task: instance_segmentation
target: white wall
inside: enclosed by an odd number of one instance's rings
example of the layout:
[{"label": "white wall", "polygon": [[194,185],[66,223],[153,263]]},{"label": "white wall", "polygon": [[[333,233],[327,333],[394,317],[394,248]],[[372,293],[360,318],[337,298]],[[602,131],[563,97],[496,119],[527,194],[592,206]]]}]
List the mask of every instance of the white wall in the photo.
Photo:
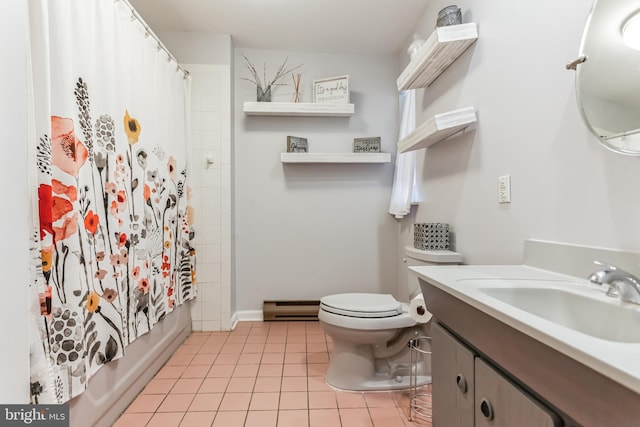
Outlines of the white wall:
[{"label": "white wall", "polygon": [[[231,236],[233,218],[232,209],[232,168],[231,164],[232,130],[232,94],[233,52],[231,37],[223,34],[172,32],[168,31],[157,34],[176,58],[190,73],[192,79],[191,116],[191,162],[193,197],[192,203],[195,212],[197,279],[198,297],[191,303],[192,325],[193,330],[229,330],[232,326],[232,316],[234,312],[232,257],[233,243]],[[207,164],[207,158],[213,160],[212,164]]]},{"label": "white wall", "polygon": [[[558,1],[520,2],[497,0],[486,2],[462,0],[457,3],[463,10],[463,21],[478,23],[479,40],[429,88],[418,93],[422,106],[418,114],[424,116],[468,105],[477,107],[479,121],[474,130],[454,139],[442,142],[418,153],[418,160],[422,202],[411,217],[404,221],[401,239],[405,244],[411,241],[411,222],[449,222],[456,233],[457,250],[463,254],[466,264],[521,263],[524,238],[531,238],[631,250],[640,250],[640,158],[619,155],[602,148],[581,121],[575,97],[573,72],[565,70],[564,65],[577,56],[583,28],[591,6],[591,1]],[[443,0],[435,0],[429,5],[416,31],[426,38],[433,30],[437,12],[450,2]],[[512,176],[512,204],[502,205],[497,204],[497,177],[508,174]],[[406,55],[402,55],[401,64],[406,65]]]},{"label": "white wall", "polygon": [[[290,135],[308,138],[311,152],[351,152],[353,137],[382,136],[382,151],[395,153],[398,124],[398,97],[394,82],[400,68],[394,56],[321,54],[247,49],[236,49],[235,138],[236,277],[237,307],[239,311],[261,310],[263,299],[317,299],[328,294],[340,292],[395,292],[397,252],[395,245],[397,237],[397,223],[387,212],[393,172],[393,164],[330,165],[292,164],[282,165],[279,154],[286,150],[286,136]],[[287,57],[291,66],[303,63],[301,102],[312,102],[312,79],[349,74],[351,94],[356,113],[351,118],[306,118],[245,116],[242,110],[243,101],[256,101],[255,85],[239,78],[249,76],[241,54],[246,55],[261,72],[266,63],[268,79]],[[290,85],[273,90],[273,101],[293,101],[293,91]],[[285,84],[293,80],[288,75]]]},{"label": "white wall", "polygon": [[0,68],[0,89],[4,100],[0,105],[0,123],[2,124],[0,178],[3,183],[3,196],[5,208],[0,223],[0,234],[3,240],[0,255],[0,269],[2,273],[2,291],[5,304],[0,313],[0,322],[3,326],[1,337],[3,349],[0,353],[0,375],[2,382],[0,389],[0,403],[29,403],[29,315],[28,300],[29,270],[28,244],[31,233],[29,225],[29,189],[26,181],[27,159],[27,51],[27,2],[15,0],[0,2],[0,56],[5,59],[6,66]]}]

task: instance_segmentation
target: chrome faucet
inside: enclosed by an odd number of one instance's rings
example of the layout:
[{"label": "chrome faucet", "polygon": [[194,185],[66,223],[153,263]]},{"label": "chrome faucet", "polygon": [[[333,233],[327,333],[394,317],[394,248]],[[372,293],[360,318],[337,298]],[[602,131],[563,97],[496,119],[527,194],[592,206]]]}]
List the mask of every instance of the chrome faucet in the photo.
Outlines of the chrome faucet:
[{"label": "chrome faucet", "polygon": [[608,296],[616,297],[618,296],[624,301],[640,304],[640,279],[631,273],[614,266],[603,263],[599,261],[594,261],[594,263],[603,267],[603,268],[592,273],[588,278],[592,283],[600,285],[608,285],[610,289],[606,292]]}]

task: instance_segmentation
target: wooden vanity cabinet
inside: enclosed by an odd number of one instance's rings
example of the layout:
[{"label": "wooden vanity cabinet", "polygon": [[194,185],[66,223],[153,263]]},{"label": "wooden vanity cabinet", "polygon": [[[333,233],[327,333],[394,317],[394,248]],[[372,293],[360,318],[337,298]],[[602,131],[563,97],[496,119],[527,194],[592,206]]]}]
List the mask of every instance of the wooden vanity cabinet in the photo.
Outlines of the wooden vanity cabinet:
[{"label": "wooden vanity cabinet", "polygon": [[558,427],[563,425],[559,417],[535,398],[513,383],[489,363],[460,341],[439,324],[434,322],[432,331],[433,427]]},{"label": "wooden vanity cabinet", "polygon": [[[508,421],[499,421],[503,410],[494,405],[495,418],[492,424],[478,424],[477,408],[478,394],[484,383],[479,384],[474,358],[474,424],[459,424],[437,421],[444,417],[442,401],[456,402],[456,396],[452,394],[447,395],[447,387],[443,385],[442,374],[435,371],[448,372],[440,366],[444,364],[455,364],[455,353],[442,337],[448,334],[453,341],[485,361],[509,383],[524,394],[526,398],[542,404],[544,408],[550,409],[562,420],[559,425],[567,427],[640,427],[640,394],[587,365],[534,338],[420,278],[421,287],[428,309],[433,315],[432,339],[434,427],[447,427],[461,425],[483,425],[513,427],[525,426],[519,418],[515,424]],[[455,382],[456,378],[448,377],[444,380]],[[463,368],[449,368],[455,371]],[[508,402],[508,406],[518,405]],[[530,414],[521,416],[531,418]],[[534,424],[538,427],[546,424]],[[461,411],[467,410],[460,406]]]}]

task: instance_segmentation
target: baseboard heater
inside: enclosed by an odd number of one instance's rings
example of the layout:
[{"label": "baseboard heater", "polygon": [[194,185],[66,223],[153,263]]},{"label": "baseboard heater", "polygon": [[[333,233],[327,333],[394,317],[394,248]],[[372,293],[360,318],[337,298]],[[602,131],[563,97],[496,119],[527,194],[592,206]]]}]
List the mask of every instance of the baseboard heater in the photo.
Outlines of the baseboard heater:
[{"label": "baseboard heater", "polygon": [[318,314],[320,301],[308,300],[265,300],[263,303],[263,317],[264,321],[283,321],[304,320],[309,321],[318,320]]}]

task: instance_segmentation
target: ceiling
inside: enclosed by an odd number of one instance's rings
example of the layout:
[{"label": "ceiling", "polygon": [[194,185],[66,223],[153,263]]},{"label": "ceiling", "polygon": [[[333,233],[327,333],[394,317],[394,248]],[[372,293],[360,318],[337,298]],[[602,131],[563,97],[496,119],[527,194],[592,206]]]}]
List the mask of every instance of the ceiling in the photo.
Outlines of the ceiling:
[{"label": "ceiling", "polygon": [[235,47],[313,52],[359,53],[393,53],[399,51],[408,39],[430,0],[129,0],[155,33],[166,30],[231,34]]}]

